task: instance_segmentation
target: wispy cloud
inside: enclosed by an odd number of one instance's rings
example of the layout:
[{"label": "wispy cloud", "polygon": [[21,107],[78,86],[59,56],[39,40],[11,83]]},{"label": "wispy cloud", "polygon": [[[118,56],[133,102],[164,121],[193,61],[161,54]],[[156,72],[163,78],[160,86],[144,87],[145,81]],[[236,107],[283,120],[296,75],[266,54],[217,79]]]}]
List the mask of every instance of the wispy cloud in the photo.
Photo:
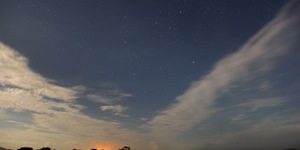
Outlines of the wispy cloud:
[{"label": "wispy cloud", "polygon": [[272,88],[272,87],[271,83],[267,81],[263,81],[259,86],[258,89],[261,91],[265,91],[271,88]]},{"label": "wispy cloud", "polygon": [[232,118],[233,121],[236,121],[244,119],[247,117],[247,113],[253,112],[259,109],[264,108],[279,106],[284,102],[287,100],[281,97],[276,97],[274,98],[256,99],[251,100],[248,102],[242,103],[235,106],[236,107],[244,108],[242,109],[245,111],[243,111]]},{"label": "wispy cloud", "polygon": [[103,111],[111,111],[114,115],[118,116],[127,117],[129,116],[123,113],[129,109],[130,108],[119,105],[104,105],[106,106],[102,106],[99,108]]},{"label": "wispy cloud", "polygon": [[[177,97],[175,102],[166,109],[162,111],[151,120],[148,122],[149,128],[153,134],[158,136],[163,139],[173,138],[194,126],[195,124],[205,120],[220,108],[214,107],[216,100],[223,94],[227,92],[232,88],[263,75],[274,68],[281,57],[293,49],[299,38],[298,27],[300,26],[299,7],[299,2],[293,1],[293,2],[284,7],[272,21],[266,25],[253,37],[247,42],[236,52],[227,56],[216,63],[212,71],[198,81],[193,82],[190,88],[185,91],[183,95]],[[263,104],[258,101],[256,102],[245,104],[254,110],[260,108],[270,106],[268,102],[269,99],[265,99]],[[282,101],[279,100],[277,104],[278,104]]]},{"label": "wispy cloud", "polygon": [[[107,121],[90,117],[82,113],[81,111],[85,106],[78,104],[76,100],[80,94],[84,93],[86,88],[82,86],[66,87],[55,85],[55,81],[47,79],[36,73],[29,68],[27,58],[0,42],[0,68],[1,72],[0,77],[0,113],[2,119],[0,122],[11,124],[12,125],[4,129],[0,127],[1,135],[4,139],[0,140],[1,143],[10,143],[8,139],[16,139],[16,141],[12,142],[15,145],[22,145],[22,142],[26,142],[33,146],[41,147],[48,143],[57,143],[61,146],[65,145],[64,142],[73,141],[77,142],[92,139],[96,139],[104,141],[108,139],[114,139],[117,141],[121,141],[125,139],[129,136],[133,137],[140,136],[138,133],[123,128],[121,123],[113,121]],[[102,108],[104,109],[113,111],[116,115],[126,116],[124,112],[129,108],[116,105],[118,106]],[[20,119],[12,117],[4,113],[6,109],[15,113],[28,114],[28,119]],[[109,92],[108,95],[113,95],[118,100],[132,95],[122,93],[118,90]],[[74,145],[70,144],[68,148],[73,148]],[[28,139],[28,135],[29,135],[35,138]],[[82,147],[86,147],[87,145],[82,145]],[[80,142],[76,144],[80,146]],[[34,142],[31,140],[37,140]]]},{"label": "wispy cloud", "polygon": [[6,115],[5,111],[2,109],[0,109],[0,118],[4,118]]},{"label": "wispy cloud", "polygon": [[127,98],[131,97],[134,95],[127,93],[125,93],[120,90],[116,89],[112,90],[105,90],[105,92],[103,93],[88,94],[86,97],[88,99],[92,101],[106,104],[110,104],[124,100]]},{"label": "wispy cloud", "polygon": [[285,101],[285,99],[280,97],[275,97],[277,98],[272,98],[258,99],[252,100],[248,102],[239,104],[238,103],[237,107],[249,107],[251,112],[255,111],[261,108],[270,107],[278,106],[279,105]]},{"label": "wispy cloud", "polygon": [[49,83],[54,81],[47,79],[36,73],[31,70],[28,66],[28,59],[24,57],[17,52],[8,47],[1,43],[0,44],[0,66],[1,70],[0,79],[0,84],[5,87],[10,86],[16,87],[27,90],[35,94],[47,97],[61,100],[66,101],[70,101],[74,100],[77,96],[76,95],[76,91],[72,90],[73,89],[66,88]]}]

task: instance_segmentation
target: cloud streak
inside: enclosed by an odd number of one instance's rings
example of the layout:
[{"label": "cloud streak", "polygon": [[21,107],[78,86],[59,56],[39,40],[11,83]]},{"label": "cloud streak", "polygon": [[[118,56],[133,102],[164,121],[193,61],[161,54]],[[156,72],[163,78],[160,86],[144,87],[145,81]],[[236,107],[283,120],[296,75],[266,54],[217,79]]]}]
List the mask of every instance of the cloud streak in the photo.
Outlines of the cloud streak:
[{"label": "cloud streak", "polygon": [[86,96],[86,98],[94,102],[102,103],[106,104],[110,104],[121,101],[125,99],[133,96],[132,94],[126,93],[125,93],[120,90],[114,89],[116,90],[109,90],[105,91],[105,94],[103,93],[90,94]]},{"label": "cloud streak", "polygon": [[109,111],[113,112],[113,114],[117,116],[127,117],[129,116],[123,113],[129,109],[130,108],[119,105],[104,105],[106,106],[102,106],[99,108],[103,111]]},{"label": "cloud streak", "polygon": [[274,107],[279,106],[286,101],[286,99],[281,97],[274,97],[276,98],[272,98],[258,99],[251,100],[248,102],[239,104],[234,107],[236,107],[246,109],[248,108],[250,110],[245,110],[240,113],[232,118],[233,121],[237,121],[242,120],[246,118],[247,118],[247,113],[254,112],[258,110],[259,109],[271,107]]},{"label": "cloud streak", "polygon": [[256,99],[249,102],[244,103],[236,105],[238,106],[236,107],[249,107],[251,112],[255,111],[261,108],[270,107],[278,106],[286,100],[283,98],[267,98],[265,99]]},{"label": "cloud streak", "polygon": [[[279,14],[269,23],[265,26],[236,52],[225,57],[216,63],[210,73],[203,77],[198,81],[193,82],[190,88],[185,91],[184,94],[177,97],[175,102],[166,109],[162,111],[151,120],[148,123],[150,131],[155,135],[159,135],[159,138],[163,139],[174,138],[183,132],[188,130],[196,124],[206,119],[220,108],[214,107],[214,105],[218,98],[231,89],[242,83],[246,82],[261,76],[273,69],[282,56],[283,56],[293,49],[299,37],[298,28],[300,24],[299,20],[299,2],[293,1],[280,10]],[[253,105],[252,109],[259,108],[260,105]]]}]

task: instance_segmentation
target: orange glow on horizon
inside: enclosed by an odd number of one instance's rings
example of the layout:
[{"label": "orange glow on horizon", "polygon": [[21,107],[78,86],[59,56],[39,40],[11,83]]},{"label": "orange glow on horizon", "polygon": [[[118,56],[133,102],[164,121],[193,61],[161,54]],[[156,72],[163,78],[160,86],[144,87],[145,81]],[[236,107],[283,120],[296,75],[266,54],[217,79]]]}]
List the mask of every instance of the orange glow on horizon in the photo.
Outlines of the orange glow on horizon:
[{"label": "orange glow on horizon", "polygon": [[98,150],[118,150],[118,146],[117,148],[114,144],[114,147],[113,144],[95,144],[94,148]]},{"label": "orange glow on horizon", "polygon": [[103,146],[101,147],[97,147],[97,150],[115,150],[111,148],[112,147],[107,146]]}]

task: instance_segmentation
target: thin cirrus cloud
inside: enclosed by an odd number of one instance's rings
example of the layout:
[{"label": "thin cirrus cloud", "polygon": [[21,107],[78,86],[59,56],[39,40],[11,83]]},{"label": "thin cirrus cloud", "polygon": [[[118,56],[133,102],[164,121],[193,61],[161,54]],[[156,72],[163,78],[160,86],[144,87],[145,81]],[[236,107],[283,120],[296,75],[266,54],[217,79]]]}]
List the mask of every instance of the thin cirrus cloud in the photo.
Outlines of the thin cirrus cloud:
[{"label": "thin cirrus cloud", "polygon": [[94,102],[100,103],[109,104],[115,103],[121,101],[125,99],[134,96],[131,94],[122,92],[121,90],[116,89],[114,90],[106,90],[104,95],[104,93],[102,93],[90,94],[86,96],[85,97],[90,100]]},{"label": "thin cirrus cloud", "polygon": [[[293,50],[294,46],[299,38],[298,28],[300,25],[300,17],[299,2],[295,1],[292,1],[280,10],[276,17],[266,25],[236,52],[225,57],[216,63],[211,72],[204,76],[199,80],[192,83],[191,87],[184,92],[184,94],[177,97],[175,102],[168,107],[157,114],[153,119],[149,121],[147,127],[154,136],[159,134],[158,138],[163,139],[173,139],[189,129],[199,122],[203,121],[222,108],[219,108],[214,106],[220,96],[228,91],[235,86],[257,78],[272,70],[281,57]],[[262,101],[259,100],[255,102],[243,105],[240,107],[249,106],[254,111],[259,108],[266,107],[267,101],[271,99],[266,99]],[[280,104],[281,100],[276,104]],[[275,106],[275,105],[267,105],[269,106]]]},{"label": "thin cirrus cloud", "polygon": [[261,108],[270,107],[278,106],[282,104],[285,100],[286,99],[279,97],[275,97],[277,98],[272,98],[258,99],[252,100],[248,102],[239,104],[238,103],[237,107],[248,107],[251,109],[248,111],[252,112],[257,110]]},{"label": "thin cirrus cloud", "polygon": [[127,114],[123,114],[130,108],[124,106],[118,105],[104,105],[106,106],[102,106],[99,108],[103,111],[111,111],[114,115],[118,116],[127,117],[129,116]]},{"label": "thin cirrus cloud", "polygon": [[273,98],[256,99],[254,99],[244,103],[241,103],[235,106],[236,107],[243,108],[243,111],[230,119],[232,119],[232,121],[239,121],[247,118],[247,114],[253,112],[257,111],[259,109],[271,107],[274,107],[279,106],[286,101],[286,99],[282,97],[271,97]]},{"label": "thin cirrus cloud", "polygon": [[0,53],[1,51],[0,60],[0,69],[1,67],[0,82],[1,86],[11,86],[21,88],[31,92],[31,93],[43,96],[61,100],[66,101],[71,101],[77,98],[76,93],[74,90],[51,84],[51,80],[44,78],[40,75],[32,71],[28,66],[28,59],[24,57],[17,52],[8,47],[1,43],[0,44]]},{"label": "thin cirrus cloud", "polygon": [[[76,110],[84,107],[79,105],[78,105],[72,101],[77,98],[77,91],[71,88],[67,88],[51,84],[52,80],[47,79],[36,73],[31,70],[28,66],[28,60],[20,54],[12,49],[1,43],[0,44],[0,70],[1,68],[0,81],[1,88],[0,95],[0,100],[2,103],[1,108],[8,109],[12,109],[17,111],[28,110],[35,112],[51,113],[53,112],[52,107],[60,107],[65,110],[70,111],[78,111]],[[55,99],[60,101],[62,103],[51,101],[48,99]]]},{"label": "thin cirrus cloud", "polygon": [[[138,133],[122,128],[122,124],[118,122],[101,120],[92,118],[82,113],[81,110],[86,107],[77,103],[76,99],[87,89],[82,86],[70,87],[64,87],[53,84],[54,81],[45,78],[31,70],[28,66],[28,60],[23,56],[11,48],[0,42],[0,68],[1,72],[0,77],[0,115],[2,119],[0,121],[1,122],[10,126],[3,131],[0,126],[1,135],[5,137],[0,140],[1,143],[6,143],[9,145],[24,145],[24,142],[36,147],[40,147],[47,145],[47,141],[50,140],[50,143],[57,143],[57,148],[64,145],[67,147],[72,148],[74,143],[80,146],[79,141],[83,141],[88,142],[88,139],[96,139],[101,140],[104,142],[109,139],[112,140],[121,141],[129,136],[134,137],[140,136]],[[122,107],[107,108],[116,112],[114,114],[126,116],[122,113],[128,108]],[[15,113],[19,113],[27,117],[26,118],[18,119],[17,117],[11,116]],[[118,97],[124,97],[129,96],[127,93]],[[35,138],[28,139],[28,134]],[[16,135],[18,140],[12,141],[8,141],[11,139],[16,139]],[[65,144],[69,142],[69,146]],[[37,143],[36,141],[41,141]]]}]

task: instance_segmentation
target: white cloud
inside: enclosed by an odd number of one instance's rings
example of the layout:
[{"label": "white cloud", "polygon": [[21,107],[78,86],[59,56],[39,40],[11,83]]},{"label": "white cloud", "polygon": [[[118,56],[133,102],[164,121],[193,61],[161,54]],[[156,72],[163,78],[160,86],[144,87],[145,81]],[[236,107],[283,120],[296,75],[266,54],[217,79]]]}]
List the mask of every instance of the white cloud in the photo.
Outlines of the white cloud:
[{"label": "white cloud", "polygon": [[236,115],[231,118],[232,121],[239,121],[247,118],[247,114],[246,113],[248,112],[242,112]]},{"label": "white cloud", "polygon": [[86,98],[95,102],[98,102],[106,104],[111,104],[116,102],[121,101],[129,97],[130,97],[134,96],[131,94],[125,93],[119,90],[115,89],[116,90],[106,90],[105,93],[90,94],[86,96]]},{"label": "white cloud", "polygon": [[99,108],[103,111],[110,111],[114,113],[114,115],[118,116],[127,117],[129,116],[123,113],[129,109],[130,108],[119,105],[105,105],[107,106],[102,106]]},{"label": "white cloud", "polygon": [[83,106],[75,104],[76,103],[67,103],[69,102],[61,103],[47,100],[44,97],[29,90],[22,89],[16,88],[6,88],[0,91],[0,100],[2,105],[0,107],[4,109],[11,109],[15,111],[19,111],[28,110],[33,112],[44,113],[52,114],[58,112],[55,110],[52,108],[56,108],[64,110],[68,112],[78,112],[81,108],[82,110]]},{"label": "white cloud", "polygon": [[264,82],[261,82],[258,88],[260,91],[265,91],[271,88],[272,87],[271,83],[267,81],[262,81]]},{"label": "white cloud", "polygon": [[95,102],[98,102],[108,104],[112,102],[113,102],[113,100],[109,98],[103,96],[99,94],[98,95],[94,94],[89,94],[91,95],[87,95],[86,98],[89,98],[87,99],[91,100]]},{"label": "white cloud", "polygon": [[237,107],[249,107],[251,112],[255,111],[261,108],[270,107],[278,106],[282,104],[285,100],[286,99],[279,97],[275,97],[277,98],[270,98],[258,99],[250,100],[249,102],[238,104]]},{"label": "white cloud", "polygon": [[66,101],[70,101],[76,98],[76,91],[72,90],[73,89],[66,88],[49,83],[54,81],[47,79],[32,71],[28,66],[28,59],[21,55],[17,52],[0,42],[0,68],[1,72],[0,77],[0,85],[6,87],[11,86],[20,88],[25,89],[29,91],[38,95],[44,96],[57,99]]},{"label": "white cloud", "polygon": [[280,97],[274,97],[276,98],[272,98],[256,99],[251,100],[248,102],[242,103],[235,106],[235,107],[239,107],[243,108],[244,107],[249,108],[249,110],[245,110],[233,117],[232,118],[233,121],[238,121],[247,118],[247,113],[253,112],[259,109],[263,108],[279,106],[286,101],[284,98]]},{"label": "white cloud", "polygon": [[[294,7],[296,4],[289,4],[282,9],[275,19],[266,25],[252,38],[236,52],[222,59],[216,63],[212,71],[198,81],[193,82],[192,86],[184,92],[184,94],[176,98],[176,102],[161,112],[150,121],[148,122],[149,128],[153,134],[162,139],[171,139],[189,129],[196,124],[206,119],[211,115],[218,110],[214,105],[217,98],[237,85],[261,76],[275,67],[275,63],[280,59],[280,57],[286,54],[294,48],[294,44],[297,44],[297,39],[299,38],[298,27],[300,26],[299,7]],[[271,105],[265,104],[259,105],[255,103],[251,105],[253,109],[270,106]]]},{"label": "white cloud", "polygon": [[[63,143],[69,141],[73,141],[77,142],[77,146],[81,146],[85,148],[90,148],[82,142],[88,142],[92,139],[97,139],[104,142],[108,140],[122,141],[130,137],[134,137],[140,140],[141,135],[133,131],[123,128],[121,123],[113,121],[106,121],[89,117],[81,112],[84,106],[76,103],[77,95],[83,94],[87,87],[80,86],[70,87],[65,87],[54,85],[55,81],[47,79],[32,71],[28,66],[28,60],[23,56],[14,50],[1,43],[0,44],[0,105],[0,115],[6,115],[1,121],[13,125],[6,127],[0,126],[1,138],[0,143],[12,148],[19,148],[15,145],[24,145],[24,143],[41,147],[53,143],[61,144],[61,149],[65,148]],[[18,118],[4,114],[5,110],[13,111],[15,115],[17,113],[23,114],[28,113],[29,118]],[[116,115],[126,116],[123,112],[127,110],[127,107],[118,106],[112,109]],[[122,93],[117,90],[107,93],[115,96],[120,99],[131,95]],[[75,147],[71,143],[69,149]],[[27,138],[29,134],[31,138]],[[58,144],[57,148],[60,148]]]}]

